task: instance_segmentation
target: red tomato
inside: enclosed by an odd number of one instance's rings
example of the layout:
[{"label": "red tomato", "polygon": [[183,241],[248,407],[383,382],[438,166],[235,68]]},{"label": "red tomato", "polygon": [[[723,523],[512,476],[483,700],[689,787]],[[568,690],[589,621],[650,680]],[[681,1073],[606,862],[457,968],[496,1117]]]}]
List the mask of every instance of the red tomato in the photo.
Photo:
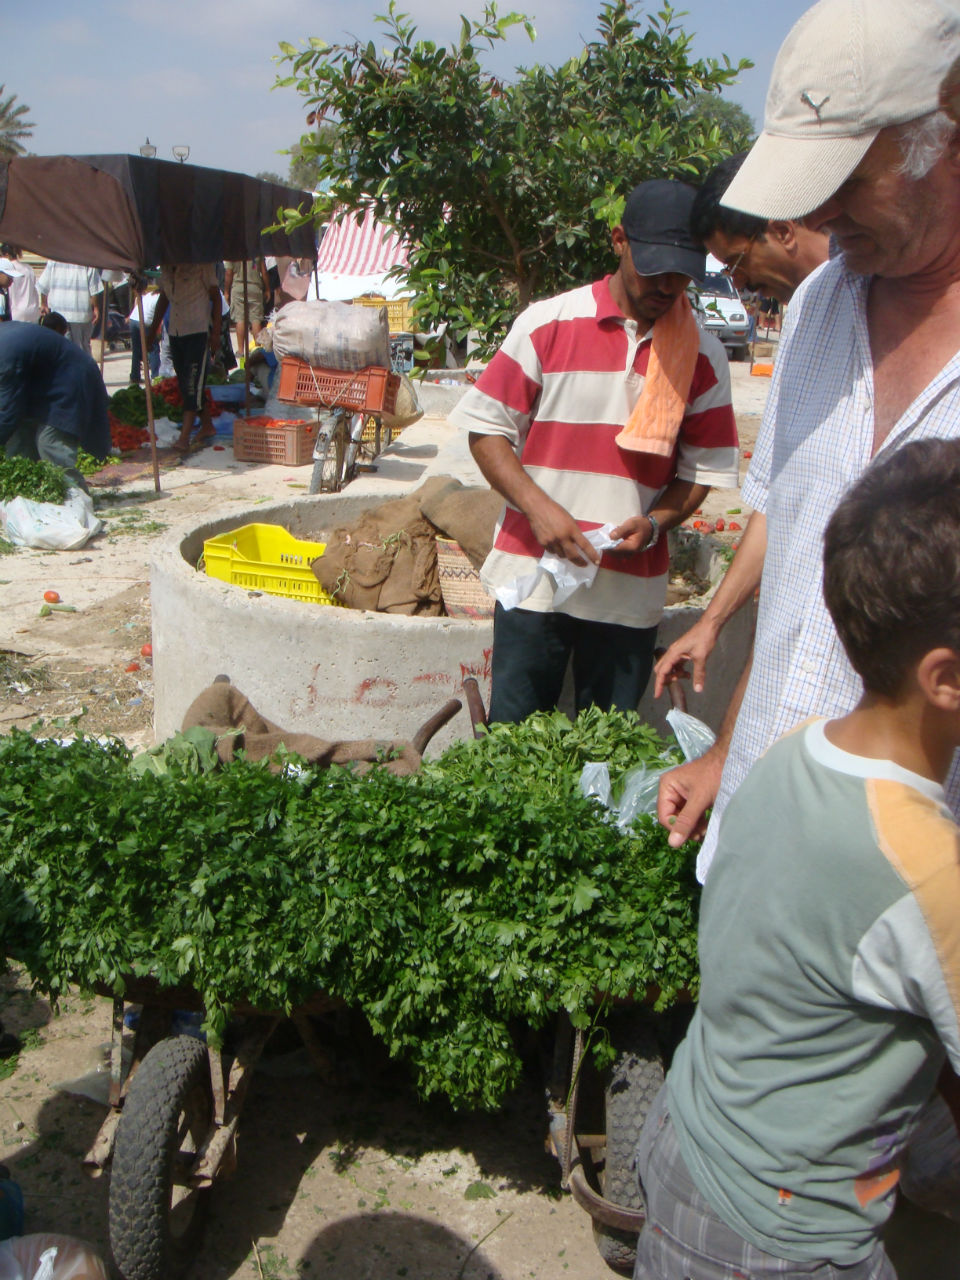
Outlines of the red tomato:
[{"label": "red tomato", "polygon": [[146,642],[141,648],[140,652],[142,657],[148,658],[152,658],[152,644]]},{"label": "red tomato", "polygon": [[51,604],[60,602],[61,597],[56,591],[48,590],[43,593],[43,600]]},{"label": "red tomato", "polygon": [[752,458],[752,450],[745,450],[742,455],[744,459],[748,459]]},{"label": "red tomato", "polygon": [[736,521],[731,521],[728,527],[730,532],[737,531],[741,531],[742,527],[741,524]]},{"label": "red tomato", "polygon": [[723,517],[717,519],[715,527],[717,532],[722,532],[725,527],[725,521]]},{"label": "red tomato", "polygon": [[141,669],[140,663],[134,661],[129,663],[125,668],[125,673],[130,673],[138,671]]}]

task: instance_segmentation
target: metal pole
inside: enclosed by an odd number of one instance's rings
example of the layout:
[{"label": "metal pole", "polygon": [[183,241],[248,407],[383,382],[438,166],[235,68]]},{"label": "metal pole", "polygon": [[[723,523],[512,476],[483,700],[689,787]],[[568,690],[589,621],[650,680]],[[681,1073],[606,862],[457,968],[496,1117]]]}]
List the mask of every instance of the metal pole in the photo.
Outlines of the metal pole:
[{"label": "metal pole", "polygon": [[155,489],[157,493],[161,491],[156,439],[154,423],[154,412],[152,394],[152,382],[149,369],[146,329],[142,300],[142,291],[137,287],[137,306],[141,345],[142,365],[146,396],[147,417],[148,421],[147,426],[150,442]]},{"label": "metal pole", "polygon": [[251,406],[250,393],[250,375],[248,359],[249,347],[250,325],[248,290],[248,262],[244,256],[242,267],[243,298],[244,334],[244,349],[242,354],[244,362],[244,381],[245,389],[244,404],[245,414],[249,416]]},{"label": "metal pole", "polygon": [[101,346],[99,363],[101,378],[104,379],[104,368],[106,345],[107,321],[109,306],[109,284],[102,279],[103,287],[100,321],[101,333]]}]

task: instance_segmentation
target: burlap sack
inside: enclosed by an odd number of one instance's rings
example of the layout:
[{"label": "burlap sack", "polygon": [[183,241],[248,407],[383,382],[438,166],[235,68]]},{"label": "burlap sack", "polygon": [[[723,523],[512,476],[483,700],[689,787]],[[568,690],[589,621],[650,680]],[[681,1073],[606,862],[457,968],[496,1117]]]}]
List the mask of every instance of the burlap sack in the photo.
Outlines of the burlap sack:
[{"label": "burlap sack", "polygon": [[285,304],[276,315],[273,327],[273,351],[277,358],[296,356],[315,366],[334,370],[355,371],[369,366],[390,367],[389,329],[386,308],[355,306],[348,303],[319,301],[296,301]]},{"label": "burlap sack", "polygon": [[443,612],[436,558],[436,527],[422,515],[421,503],[448,484],[447,478],[441,477],[428,482],[413,494],[386,502],[366,512],[350,525],[337,528],[325,538],[327,551],[311,567],[321,585],[340,603],[349,607],[420,616],[440,616]]},{"label": "burlap sack", "polygon": [[443,488],[425,498],[421,503],[421,510],[424,516],[441,531],[443,536],[457,542],[476,568],[480,568],[491,550],[496,523],[503,508],[503,499],[488,487],[466,486],[451,478]]}]

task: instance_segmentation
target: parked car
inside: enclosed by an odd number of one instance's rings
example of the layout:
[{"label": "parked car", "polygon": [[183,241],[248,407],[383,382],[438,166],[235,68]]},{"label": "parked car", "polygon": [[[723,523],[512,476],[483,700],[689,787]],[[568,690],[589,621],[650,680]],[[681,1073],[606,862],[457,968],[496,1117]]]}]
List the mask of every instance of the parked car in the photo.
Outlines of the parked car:
[{"label": "parked car", "polygon": [[723,264],[709,254],[705,279],[699,291],[698,317],[703,328],[717,336],[726,349],[730,357],[736,359],[747,359],[750,330],[750,320],[743,302],[732,279],[723,270]]}]

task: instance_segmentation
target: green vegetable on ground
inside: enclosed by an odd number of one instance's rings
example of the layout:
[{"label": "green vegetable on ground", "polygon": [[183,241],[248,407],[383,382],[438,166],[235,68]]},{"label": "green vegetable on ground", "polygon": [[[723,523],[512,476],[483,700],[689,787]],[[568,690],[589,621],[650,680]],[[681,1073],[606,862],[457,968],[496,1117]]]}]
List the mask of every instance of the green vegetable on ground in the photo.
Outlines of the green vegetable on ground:
[{"label": "green vegetable on ground", "polygon": [[67,486],[63,469],[45,460],[36,461],[22,457],[8,457],[0,451],[0,501],[8,501],[18,496],[32,501],[62,504],[65,499]]},{"label": "green vegetable on ground", "polygon": [[375,769],[360,778],[348,769],[273,771],[243,760],[211,771],[212,742],[195,735],[133,767],[124,745],[80,739],[64,747],[17,730],[0,742],[0,930],[8,952],[24,964],[40,990],[57,997],[69,983],[122,991],[124,975],[153,976],[163,985],[193,985],[204,999],[210,1036],[222,1035],[233,1002],[287,1009],[321,989],[360,1009],[394,1055],[411,1063],[422,1096],[443,1094],[459,1107],[496,1108],[521,1071],[512,1029],[518,1021],[538,1028],[561,1008],[586,1027],[601,996],[625,999],[656,985],[661,1007],[697,984],[696,917],[698,895],[691,851],[672,851],[654,820],[641,818],[633,834],[622,834],[577,787],[583,762],[607,759],[614,776],[639,763],[659,764],[664,744],[635,716],[586,712],[573,726],[559,713],[492,729],[482,740],[459,743],[410,778]]}]

